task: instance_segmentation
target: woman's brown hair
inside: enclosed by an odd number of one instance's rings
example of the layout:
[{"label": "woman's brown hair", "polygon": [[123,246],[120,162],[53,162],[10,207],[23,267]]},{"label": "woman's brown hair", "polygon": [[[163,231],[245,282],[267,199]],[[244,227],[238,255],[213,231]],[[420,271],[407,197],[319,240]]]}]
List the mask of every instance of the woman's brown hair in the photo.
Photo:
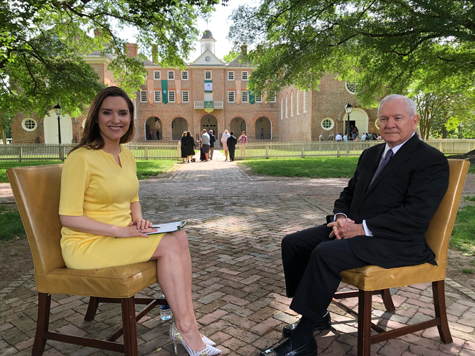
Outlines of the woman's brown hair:
[{"label": "woman's brown hair", "polygon": [[121,137],[120,142],[121,144],[129,142],[134,138],[134,124],[133,120],[134,114],[134,108],[133,103],[125,91],[120,88],[115,86],[111,86],[104,89],[99,92],[94,99],[90,107],[86,121],[84,131],[79,144],[70,151],[83,147],[96,150],[104,148],[104,140],[101,135],[98,123],[98,118],[100,109],[103,102],[107,97],[122,97],[127,103],[131,120],[128,131]]}]

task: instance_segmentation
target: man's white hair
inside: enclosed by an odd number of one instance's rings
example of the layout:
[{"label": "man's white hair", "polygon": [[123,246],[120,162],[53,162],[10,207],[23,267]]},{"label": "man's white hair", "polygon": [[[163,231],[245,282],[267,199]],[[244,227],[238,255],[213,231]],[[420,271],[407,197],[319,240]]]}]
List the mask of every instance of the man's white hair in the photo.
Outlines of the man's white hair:
[{"label": "man's white hair", "polygon": [[411,99],[403,95],[396,94],[392,94],[383,98],[380,103],[378,109],[378,119],[380,115],[380,110],[382,106],[385,102],[388,102],[394,100],[402,99],[404,100],[406,104],[406,108],[409,114],[411,119],[417,114],[417,111],[415,102]]}]

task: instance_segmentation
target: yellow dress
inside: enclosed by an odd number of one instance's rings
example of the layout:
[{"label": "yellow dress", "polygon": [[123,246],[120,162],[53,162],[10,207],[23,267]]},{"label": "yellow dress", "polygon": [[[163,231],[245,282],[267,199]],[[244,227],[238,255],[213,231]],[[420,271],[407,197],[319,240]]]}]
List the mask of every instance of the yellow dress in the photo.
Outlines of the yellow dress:
[{"label": "yellow dress", "polygon": [[[100,150],[90,150],[83,147],[72,152],[65,161],[62,172],[60,206],[59,214],[71,216],[85,216],[104,223],[120,226],[128,226],[132,220],[130,206],[131,202],[138,201],[139,182],[136,176],[136,163],[131,151],[122,146],[119,155],[121,166],[117,164],[113,155]],[[94,235],[63,227],[61,243],[62,254],[67,267],[74,269],[95,269],[148,261],[157,247],[164,234],[153,234],[146,238],[142,237],[122,238]]]}]

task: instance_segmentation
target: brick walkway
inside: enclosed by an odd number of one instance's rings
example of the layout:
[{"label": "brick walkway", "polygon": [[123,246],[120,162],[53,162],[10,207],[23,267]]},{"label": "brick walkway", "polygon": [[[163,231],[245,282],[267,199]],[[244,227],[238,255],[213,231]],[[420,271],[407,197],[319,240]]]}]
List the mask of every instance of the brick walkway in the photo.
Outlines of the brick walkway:
[{"label": "brick walkway", "polygon": [[[298,316],[287,307],[291,301],[284,296],[284,285],[280,254],[280,241],[285,235],[323,222],[340,190],[345,186],[347,179],[305,179],[271,178],[249,176],[234,162],[224,162],[223,154],[217,150],[214,161],[183,164],[169,177],[141,181],[140,195],[145,217],[157,222],[184,219],[191,221],[187,228],[193,262],[193,296],[196,314],[202,332],[218,343],[224,354],[253,356],[281,339],[281,329],[287,323],[296,321]],[[441,344],[436,327],[372,346],[374,355],[438,355],[475,355],[475,294],[449,279],[446,289],[448,314],[454,342],[449,345]],[[0,355],[30,355],[35,331],[37,301],[33,270],[0,292]],[[54,301],[51,312],[52,329],[72,333],[79,336],[90,335],[105,337],[121,322],[119,306],[102,305],[94,322],[83,321],[88,298],[53,295]],[[385,312],[381,299],[373,298],[373,317],[382,317],[381,325],[389,327],[418,322],[433,314],[431,288],[427,284],[398,289],[393,298],[397,309],[394,314]],[[354,319],[332,305],[332,330],[316,335],[321,355],[356,355],[356,324]],[[140,355],[173,355],[173,347],[168,335],[169,322],[161,322],[157,308],[142,320],[138,328]],[[45,355],[110,355],[114,353],[48,341]],[[466,185],[465,194],[475,194],[475,175],[471,175]],[[8,184],[0,186],[0,200],[11,200]],[[145,290],[143,295],[156,296],[157,286]],[[346,300],[347,305],[356,306],[356,300]],[[186,355],[184,349],[179,345],[179,355]]]}]

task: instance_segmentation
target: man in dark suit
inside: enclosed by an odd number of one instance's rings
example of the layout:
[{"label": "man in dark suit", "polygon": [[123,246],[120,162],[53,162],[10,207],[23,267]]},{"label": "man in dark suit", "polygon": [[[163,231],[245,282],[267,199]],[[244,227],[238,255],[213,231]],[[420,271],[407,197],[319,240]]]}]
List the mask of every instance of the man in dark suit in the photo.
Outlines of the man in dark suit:
[{"label": "man in dark suit", "polygon": [[361,154],[355,173],[334,204],[334,216],[327,217],[327,224],[288,235],[282,240],[282,254],[287,296],[293,298],[290,308],[302,315],[299,323],[284,326],[284,333],[291,337],[278,345],[262,352],[261,356],[317,356],[317,345],[312,331],[330,327],[330,318],[327,308],[341,281],[340,271],[368,265],[376,265],[387,268],[421,264],[427,262],[435,264],[434,254],[426,242],[425,233],[448,187],[449,172],[447,159],[442,153],[421,141],[414,133],[419,119],[414,101],[401,95],[390,95],[382,100],[378,109],[380,132],[386,143],[369,148]]},{"label": "man in dark suit", "polygon": [[230,132],[230,137],[228,137],[227,142],[228,149],[229,151],[230,161],[234,161],[235,155],[235,147],[237,143],[237,139],[236,138],[233,134],[233,132]]}]

